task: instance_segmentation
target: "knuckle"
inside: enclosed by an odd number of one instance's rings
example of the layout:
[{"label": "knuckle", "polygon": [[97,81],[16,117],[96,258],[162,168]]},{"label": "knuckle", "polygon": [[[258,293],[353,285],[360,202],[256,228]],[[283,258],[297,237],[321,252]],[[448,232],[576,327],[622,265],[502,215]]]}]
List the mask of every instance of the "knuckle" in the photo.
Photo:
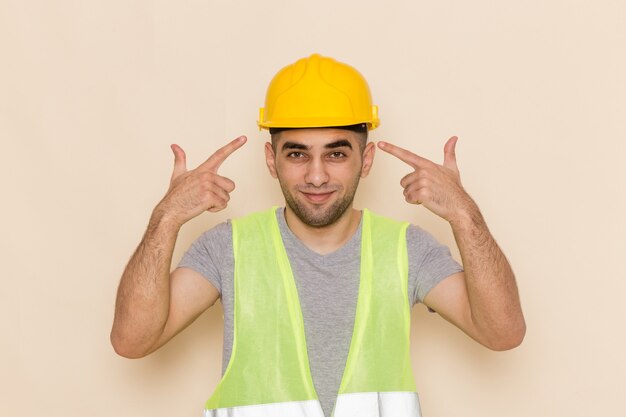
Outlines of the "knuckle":
[{"label": "knuckle", "polygon": [[431,199],[432,195],[431,191],[427,189],[423,188],[419,190],[416,193],[417,198],[421,201],[427,201]]},{"label": "knuckle", "polygon": [[207,193],[211,192],[213,188],[213,185],[209,182],[205,181],[201,181],[198,186],[200,192]]},{"label": "knuckle", "polygon": [[417,175],[417,172],[413,172],[411,173],[406,175],[401,179],[400,184],[401,186],[405,188],[409,186],[415,179]]},{"label": "knuckle", "polygon": [[225,177],[217,176],[216,182],[217,181],[218,182],[219,186],[227,192],[232,192],[235,188],[235,183],[231,180]]},{"label": "knuckle", "polygon": [[426,187],[430,186],[431,182],[432,181],[428,178],[421,178],[417,181],[417,185],[421,187]]},{"label": "knuckle", "polygon": [[200,177],[200,181],[204,184],[208,186],[213,184],[215,181],[215,175],[211,172],[203,172],[201,176]]},{"label": "knuckle", "polygon": [[226,158],[227,154],[228,154],[226,149],[224,148],[222,148],[218,150],[214,154],[216,162],[219,161],[221,161]]},{"label": "knuckle", "polygon": [[214,205],[219,206],[225,206],[228,200],[227,198],[228,194],[224,193],[220,190],[216,190],[213,194]]},{"label": "knuckle", "polygon": [[222,147],[217,149],[214,153],[213,156],[218,157],[222,156],[225,154],[226,150],[228,147],[228,145],[226,145]]}]

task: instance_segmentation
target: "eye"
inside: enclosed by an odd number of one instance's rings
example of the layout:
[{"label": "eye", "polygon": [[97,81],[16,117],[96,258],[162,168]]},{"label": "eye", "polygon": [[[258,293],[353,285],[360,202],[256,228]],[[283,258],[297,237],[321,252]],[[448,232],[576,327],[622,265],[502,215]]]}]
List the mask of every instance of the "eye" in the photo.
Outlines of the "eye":
[{"label": "eye", "polygon": [[347,155],[343,152],[339,151],[335,151],[329,154],[329,156],[330,158],[335,159],[345,158],[346,156]]},{"label": "eye", "polygon": [[295,151],[287,154],[287,157],[295,159],[302,158],[305,156],[302,152],[296,151]]}]

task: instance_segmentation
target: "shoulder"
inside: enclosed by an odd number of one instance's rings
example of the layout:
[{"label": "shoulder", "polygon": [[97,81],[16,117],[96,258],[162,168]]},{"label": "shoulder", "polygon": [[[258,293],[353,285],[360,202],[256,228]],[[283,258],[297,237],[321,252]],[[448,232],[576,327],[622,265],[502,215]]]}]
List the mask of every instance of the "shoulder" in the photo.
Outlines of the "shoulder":
[{"label": "shoulder", "polygon": [[201,244],[205,246],[213,242],[221,242],[231,240],[232,232],[232,223],[230,219],[212,227],[201,234],[196,240],[196,244]]},{"label": "shoulder", "polygon": [[223,222],[214,226],[206,231],[200,237],[209,239],[229,237],[230,238],[232,236],[233,224],[240,224],[252,222],[262,222],[277,216],[277,207],[273,207],[268,209],[254,212],[230,219],[230,218]]},{"label": "shoulder", "polygon": [[407,229],[407,241],[415,245],[428,247],[429,246],[440,246],[440,244],[436,238],[430,233],[419,226],[412,224],[410,224]]},{"label": "shoulder", "polygon": [[398,233],[404,234],[406,229],[409,225],[409,223],[396,220],[389,217],[377,214],[367,209],[363,209],[362,226],[367,229],[367,228],[371,229],[373,233],[377,234],[380,233],[389,232],[395,235]]},{"label": "shoulder", "polygon": [[365,217],[369,217],[373,225],[379,225],[374,227],[373,231],[376,232],[376,228],[384,228],[388,230],[394,229],[399,232],[405,234],[408,252],[413,255],[418,254],[421,256],[427,256],[432,252],[438,252],[445,253],[449,256],[450,252],[448,247],[442,244],[430,233],[419,226],[405,221],[399,221],[389,217],[378,215],[364,209]]},{"label": "shoulder", "polygon": [[255,212],[233,219],[231,223],[238,227],[242,225],[246,226],[258,224],[264,224],[275,220],[281,211],[276,207],[272,207],[272,208],[260,211]]},{"label": "shoulder", "polygon": [[399,220],[386,216],[378,214],[367,209],[362,210],[365,215],[374,221],[384,225],[393,225],[402,228],[406,227],[406,233],[407,241],[418,244],[429,245],[439,245],[437,239],[431,234],[419,226],[406,221]]}]

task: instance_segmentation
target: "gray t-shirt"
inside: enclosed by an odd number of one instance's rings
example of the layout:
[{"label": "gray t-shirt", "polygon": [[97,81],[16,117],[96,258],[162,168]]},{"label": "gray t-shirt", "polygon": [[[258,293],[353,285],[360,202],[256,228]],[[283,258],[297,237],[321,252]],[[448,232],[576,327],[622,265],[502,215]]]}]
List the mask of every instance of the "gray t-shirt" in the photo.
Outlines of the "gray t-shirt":
[{"label": "gray t-shirt", "polygon": [[[276,211],[282,238],[291,264],[302,310],[311,372],[316,391],[326,416],[331,415],[340,385],[348,354],[354,323],[360,273],[360,259],[361,225],[350,240],[342,247],[332,253],[321,255],[311,250],[296,237],[286,224],[283,208]],[[178,266],[193,269],[205,277],[220,291],[224,312],[224,339],[222,373],[226,368],[231,354],[233,337],[234,277],[234,260],[232,244],[232,227],[229,220],[212,228],[199,237],[184,255]],[[409,301],[411,305],[422,301],[428,292],[443,279],[463,269],[451,256],[448,248],[440,244],[428,233],[416,226],[411,225],[407,230],[407,243],[409,258],[409,280],[408,285]]]}]

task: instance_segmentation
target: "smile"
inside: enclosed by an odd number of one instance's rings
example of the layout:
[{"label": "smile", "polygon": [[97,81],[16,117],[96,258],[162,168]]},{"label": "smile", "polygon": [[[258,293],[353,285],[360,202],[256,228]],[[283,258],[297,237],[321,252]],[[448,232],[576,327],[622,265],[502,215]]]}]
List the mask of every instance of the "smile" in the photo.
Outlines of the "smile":
[{"label": "smile", "polygon": [[302,193],[309,202],[316,204],[320,204],[324,203],[329,200],[334,191],[329,191],[331,192],[321,193],[310,193],[302,192]]}]

